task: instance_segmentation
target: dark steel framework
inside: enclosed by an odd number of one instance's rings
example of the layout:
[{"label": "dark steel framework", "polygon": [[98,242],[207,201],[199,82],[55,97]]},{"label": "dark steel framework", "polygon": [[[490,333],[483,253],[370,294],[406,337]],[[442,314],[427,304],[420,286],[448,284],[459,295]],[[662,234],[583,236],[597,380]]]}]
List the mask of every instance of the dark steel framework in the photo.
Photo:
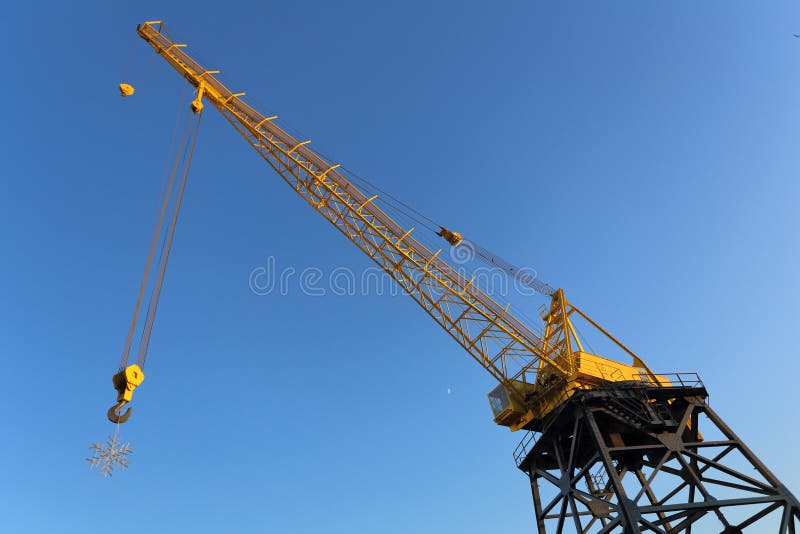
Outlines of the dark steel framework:
[{"label": "dark steel framework", "polygon": [[797,499],[747,447],[709,406],[707,391],[696,374],[670,375],[671,386],[661,387],[634,382],[615,383],[577,392],[524,439],[514,452],[517,465],[530,479],[539,534],[551,532],[606,533],[717,533],[730,534],[745,532],[800,534],[800,506]]}]

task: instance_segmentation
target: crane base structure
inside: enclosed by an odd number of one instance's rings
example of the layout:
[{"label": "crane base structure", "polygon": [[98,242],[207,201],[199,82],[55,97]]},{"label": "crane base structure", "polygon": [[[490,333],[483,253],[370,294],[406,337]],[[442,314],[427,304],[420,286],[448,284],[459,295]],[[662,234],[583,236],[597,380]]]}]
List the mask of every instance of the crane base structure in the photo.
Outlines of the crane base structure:
[{"label": "crane base structure", "polygon": [[640,383],[617,383],[572,393],[567,401],[521,441],[514,454],[517,465],[530,479],[539,534],[568,532],[589,533],[715,533],[732,534],[746,532],[793,534],[800,531],[800,506],[797,499],[769,470],[709,406],[707,390],[696,374],[669,375],[670,387],[655,387]]}]

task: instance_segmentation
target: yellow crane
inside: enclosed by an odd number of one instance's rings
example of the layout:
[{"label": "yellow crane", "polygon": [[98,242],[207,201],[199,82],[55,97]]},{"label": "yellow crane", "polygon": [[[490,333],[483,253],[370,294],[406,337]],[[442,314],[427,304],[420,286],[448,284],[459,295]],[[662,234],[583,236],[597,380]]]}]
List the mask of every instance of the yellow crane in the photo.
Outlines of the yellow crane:
[{"label": "yellow crane", "polygon": [[[294,191],[384,270],[460,345],[500,383],[489,398],[495,421],[514,430],[533,425],[577,389],[592,387],[607,381],[638,380],[657,384],[664,379],[654,375],[641,359],[566,299],[562,289],[552,291],[550,308],[544,317],[544,335],[540,335],[454,269],[441,257],[441,250],[430,250],[415,239],[412,228],[403,228],[376,204],[376,197],[365,194],[339,170],[340,165],[326,159],[313,150],[310,140],[295,138],[275,123],[276,116],[264,116],[243,101],[244,93],[231,92],[215,76],[219,72],[203,68],[184,51],[185,45],[174,42],[161,32],[161,22],[155,21],[138,25],[138,34],[197,90],[190,107],[197,115],[203,112],[205,100],[213,105]],[[585,351],[570,320],[573,313],[583,317],[631,356],[631,364],[620,363]],[[108,413],[113,422],[121,422],[116,413],[131,400],[133,391],[143,380],[142,368],[135,364],[120,370],[113,378],[119,401]],[[459,233],[441,227],[438,233],[450,246],[459,246],[462,238]],[[121,83],[120,90],[124,97],[133,94],[133,87]]]},{"label": "yellow crane", "polygon": [[[118,424],[130,418],[130,409],[121,413],[144,378],[143,367],[152,324],[199,121],[206,103],[210,103],[296,193],[387,273],[440,326],[498,382],[488,396],[495,422],[513,431],[527,430],[514,455],[518,467],[529,476],[539,533],[546,532],[550,522],[560,534],[567,523],[574,523],[575,532],[671,533],[690,532],[695,523],[701,530],[733,534],[777,516],[777,527],[766,527],[770,532],[795,533],[800,522],[800,503],[708,406],[706,388],[695,374],[656,375],[637,355],[566,298],[564,291],[525,276],[509,264],[491,255],[490,263],[550,298],[549,308],[543,310],[541,330],[519,317],[444,260],[443,248],[464,246],[462,234],[444,227],[428,228],[441,238],[442,248],[427,248],[416,236],[414,227],[405,227],[380,207],[385,199],[361,189],[339,163],[322,156],[307,139],[297,138],[276,124],[277,117],[259,113],[217,79],[216,72],[200,65],[162,31],[160,20],[139,24],[137,33],[197,91],[190,107],[197,118],[194,134],[186,135],[188,157],[167,234],[137,362],[128,366],[128,354],[149,268],[144,277],[119,370],[112,378],[118,401],[108,412],[109,419]],[[572,320],[580,317],[630,357],[628,364],[588,352],[581,341]],[[702,420],[723,437],[708,440],[699,432]],[[743,457],[748,468],[724,462],[735,451]],[[751,506],[746,515],[726,516],[728,508]],[[122,83],[118,89],[125,98],[134,94],[133,86]],[[161,228],[167,204],[166,196],[157,227]],[[708,517],[716,521],[713,527],[702,526]]]}]

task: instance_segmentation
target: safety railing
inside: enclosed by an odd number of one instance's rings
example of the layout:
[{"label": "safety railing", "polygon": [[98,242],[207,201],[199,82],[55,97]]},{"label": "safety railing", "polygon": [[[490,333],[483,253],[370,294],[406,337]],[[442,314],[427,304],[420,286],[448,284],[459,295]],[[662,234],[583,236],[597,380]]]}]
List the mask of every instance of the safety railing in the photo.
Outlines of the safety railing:
[{"label": "safety railing", "polygon": [[514,459],[518,468],[525,458],[535,445],[538,440],[556,418],[576,388],[562,382],[559,382],[550,386],[537,396],[530,405],[533,410],[539,413],[549,412],[542,420],[540,426],[541,431],[528,431],[514,450]]},{"label": "safety railing", "polygon": [[704,387],[704,384],[697,373],[676,373],[656,374],[656,376],[660,381],[663,377],[669,383],[654,384],[650,376],[645,373],[641,373],[637,376],[641,381],[653,385],[657,385],[663,387]]},{"label": "safety railing", "polygon": [[541,433],[534,431],[527,431],[527,433],[519,443],[515,449],[513,455],[516,466],[519,468],[530,451],[531,451],[541,435]]}]

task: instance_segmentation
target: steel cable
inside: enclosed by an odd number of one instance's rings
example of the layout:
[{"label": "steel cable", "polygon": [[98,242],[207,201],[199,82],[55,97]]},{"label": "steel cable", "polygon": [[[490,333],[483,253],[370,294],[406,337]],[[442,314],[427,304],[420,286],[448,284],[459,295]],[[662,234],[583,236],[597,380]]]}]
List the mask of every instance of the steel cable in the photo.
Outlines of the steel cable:
[{"label": "steel cable", "polygon": [[[174,180],[179,163],[180,151],[176,157],[171,173],[166,168],[164,179],[166,187],[162,184],[162,195],[163,199],[160,212],[155,227],[152,240],[138,294],[136,303],[120,361],[120,369],[127,367],[132,342],[140,312],[142,302],[154,256],[155,249],[158,242],[169,201]],[[188,126],[188,118],[184,126],[179,146],[183,146]],[[177,133],[177,127],[180,121],[180,112],[176,120],[171,146],[174,141],[175,133]]]},{"label": "steel cable", "polygon": [[145,363],[154,321],[156,313],[172,243],[183,196],[187,181],[192,158],[199,130],[202,114],[198,114],[195,123],[191,141],[188,147],[188,156],[184,151],[185,162],[181,184],[178,190],[173,212],[163,246],[157,279],[154,284],[150,302],[137,357],[137,363],[142,369]]}]

